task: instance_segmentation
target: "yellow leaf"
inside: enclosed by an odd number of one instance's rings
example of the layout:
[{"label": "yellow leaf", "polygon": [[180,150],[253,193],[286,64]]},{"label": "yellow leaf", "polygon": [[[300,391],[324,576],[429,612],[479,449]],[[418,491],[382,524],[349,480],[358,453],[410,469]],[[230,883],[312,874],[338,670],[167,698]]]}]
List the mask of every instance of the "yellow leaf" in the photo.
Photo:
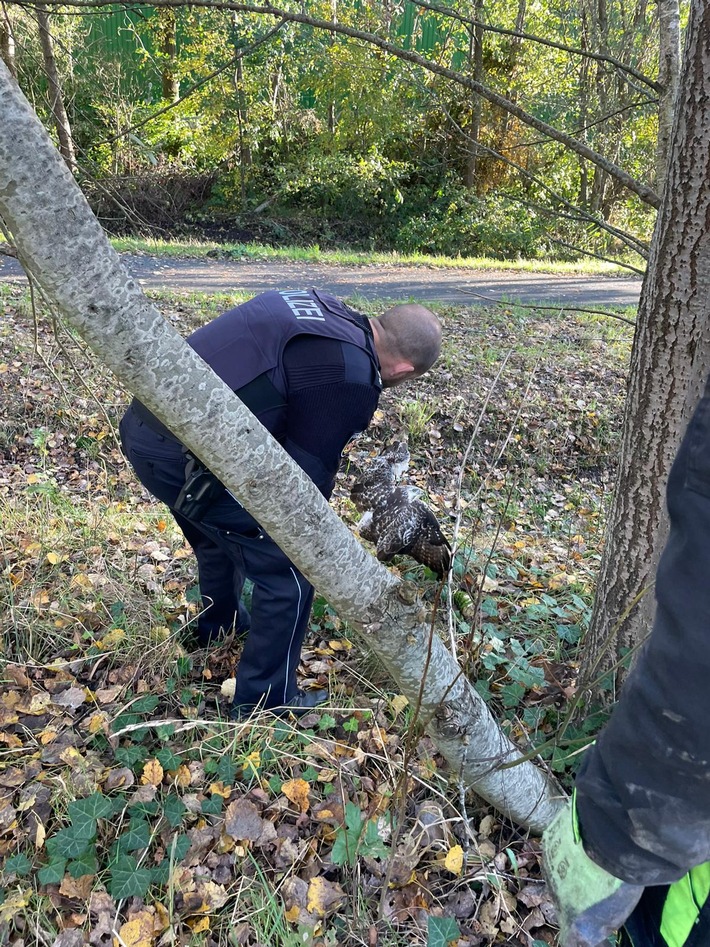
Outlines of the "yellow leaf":
[{"label": "yellow leaf", "polygon": [[46,830],[43,824],[38,821],[36,827],[34,842],[36,848],[41,849],[44,845],[45,840],[46,836]]},{"label": "yellow leaf", "polygon": [[300,778],[288,780],[282,784],[282,791],[287,798],[297,805],[302,813],[306,813],[310,806],[310,801],[309,796],[310,786],[308,782]]},{"label": "yellow leaf", "polygon": [[159,532],[164,532],[167,527],[167,523],[165,520],[161,519],[157,521],[156,526]]},{"label": "yellow leaf", "polygon": [[188,919],[187,923],[193,934],[195,934],[210,930],[210,921],[209,917],[205,916],[198,919],[192,920]]},{"label": "yellow leaf", "polygon": [[156,911],[156,916],[154,926],[158,928],[159,932],[166,930],[170,924],[170,916],[168,911],[163,904],[159,902],[155,902],[154,906]]},{"label": "yellow leaf", "polygon": [[225,787],[222,781],[210,784],[208,792],[213,795],[218,795],[226,799],[231,795],[232,787]]},{"label": "yellow leaf", "polygon": [[39,483],[41,479],[40,475],[36,474],[30,474],[27,478],[27,484],[34,484]]},{"label": "yellow leaf", "polygon": [[0,906],[0,922],[8,922],[28,905],[32,892],[30,888],[23,892],[19,891],[10,895]]},{"label": "yellow leaf", "polygon": [[334,651],[347,651],[351,650],[353,646],[352,642],[346,639],[337,639],[328,641],[329,647]]},{"label": "yellow leaf", "polygon": [[146,785],[159,786],[162,781],[164,773],[163,767],[157,759],[151,759],[146,762],[141,777],[141,784]]},{"label": "yellow leaf", "polygon": [[103,712],[98,712],[93,714],[89,720],[87,729],[90,734],[94,735],[99,732],[105,730],[108,720],[107,714]]},{"label": "yellow leaf", "polygon": [[258,770],[261,764],[260,750],[255,750],[246,757],[244,761],[244,770],[251,768],[254,775],[258,775]]},{"label": "yellow leaf", "polygon": [[93,588],[93,583],[86,573],[81,572],[74,575],[70,583],[71,587],[78,587],[87,590]]},{"label": "yellow leaf", "polygon": [[409,703],[408,699],[403,695],[396,695],[389,701],[395,718],[399,716],[400,714]]},{"label": "yellow leaf", "polygon": [[300,908],[296,905],[294,905],[286,911],[284,915],[286,920],[290,923],[297,923],[299,919],[300,915]]},{"label": "yellow leaf", "polygon": [[47,745],[51,743],[56,739],[58,735],[58,731],[55,729],[48,728],[43,730],[38,734],[40,742],[43,746]]},{"label": "yellow leaf", "polygon": [[155,939],[154,922],[154,914],[148,910],[143,910],[121,926],[118,938],[113,939],[114,947],[152,947]]},{"label": "yellow leaf", "polygon": [[307,895],[307,912],[323,917],[334,910],[342,900],[343,892],[339,885],[317,875],[309,883]]},{"label": "yellow leaf", "polygon": [[68,556],[65,554],[61,554],[53,551],[48,553],[47,554],[46,559],[50,564],[55,565],[67,560]]},{"label": "yellow leaf", "polygon": [[192,775],[187,765],[183,764],[178,767],[178,768],[175,774],[175,782],[179,787],[184,788],[188,787],[191,783],[192,779]]},{"label": "yellow leaf", "polygon": [[451,848],[447,854],[445,860],[445,867],[448,871],[457,876],[461,874],[463,868],[464,856],[463,850],[461,846],[457,845]]},{"label": "yellow leaf", "polygon": [[120,628],[111,628],[101,640],[101,644],[103,648],[115,648],[125,637],[125,631]]}]

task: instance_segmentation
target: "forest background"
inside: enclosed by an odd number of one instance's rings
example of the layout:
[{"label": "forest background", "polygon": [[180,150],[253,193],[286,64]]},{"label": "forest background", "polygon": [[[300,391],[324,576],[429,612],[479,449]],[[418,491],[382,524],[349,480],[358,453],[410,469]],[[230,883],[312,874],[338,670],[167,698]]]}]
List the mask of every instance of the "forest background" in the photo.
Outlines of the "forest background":
[{"label": "forest background", "polygon": [[[303,8],[300,23],[283,19],[302,10],[227,4],[161,6],[102,4],[45,7],[3,2],[0,26],[3,53],[48,128],[52,129],[105,228],[114,233],[148,232],[156,236],[196,235],[214,239],[467,256],[574,258],[585,252],[625,258],[639,268],[653,226],[657,202],[659,114],[665,91],[663,43],[674,39],[659,23],[668,4],[584,2],[503,2],[447,8],[425,3],[346,3],[330,0]],[[521,114],[508,112],[460,81],[479,83]],[[651,200],[633,194],[613,169],[619,169],[654,195]],[[598,165],[568,145],[570,139],[600,157]],[[318,23],[356,32],[354,36],[313,26]],[[564,140],[555,140],[539,128],[554,128]]]}]

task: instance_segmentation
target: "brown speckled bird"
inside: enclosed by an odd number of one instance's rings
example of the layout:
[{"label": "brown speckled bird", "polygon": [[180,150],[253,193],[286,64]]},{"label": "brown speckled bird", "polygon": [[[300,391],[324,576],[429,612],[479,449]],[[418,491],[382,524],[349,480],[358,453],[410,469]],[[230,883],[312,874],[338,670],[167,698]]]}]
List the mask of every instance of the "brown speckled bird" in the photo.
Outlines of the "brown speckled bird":
[{"label": "brown speckled bird", "polygon": [[397,554],[407,554],[430,568],[441,578],[449,571],[451,560],[451,549],[433,513],[419,498],[423,492],[416,486],[396,486],[396,481],[409,464],[409,453],[405,443],[399,442],[388,447],[373,461],[364,475],[356,482],[351,491],[351,499],[363,516],[357,528],[365,540],[375,543],[378,560],[388,562]]}]

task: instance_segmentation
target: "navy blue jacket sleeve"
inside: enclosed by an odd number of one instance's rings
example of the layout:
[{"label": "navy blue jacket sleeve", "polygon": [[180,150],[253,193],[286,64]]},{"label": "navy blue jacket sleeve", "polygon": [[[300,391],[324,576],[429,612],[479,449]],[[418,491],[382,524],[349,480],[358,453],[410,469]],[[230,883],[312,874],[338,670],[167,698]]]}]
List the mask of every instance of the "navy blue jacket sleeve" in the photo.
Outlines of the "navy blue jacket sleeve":
[{"label": "navy blue jacket sleeve", "polygon": [[671,471],[667,491],[671,531],[659,565],[656,583],[657,610],[652,633],[625,685],[610,722],[586,754],[577,781],[577,804],[585,849],[603,867],[626,882],[647,885],[669,884],[681,878],[690,868],[710,860],[710,584],[710,392],[708,387],[693,417]]},{"label": "navy blue jacket sleeve", "polygon": [[356,346],[334,340],[310,336],[299,336],[288,344],[284,353],[283,362],[287,385],[287,406],[283,446],[306,472],[326,497],[331,495],[343,448],[353,436],[367,427],[377,406],[379,391],[372,361]]}]

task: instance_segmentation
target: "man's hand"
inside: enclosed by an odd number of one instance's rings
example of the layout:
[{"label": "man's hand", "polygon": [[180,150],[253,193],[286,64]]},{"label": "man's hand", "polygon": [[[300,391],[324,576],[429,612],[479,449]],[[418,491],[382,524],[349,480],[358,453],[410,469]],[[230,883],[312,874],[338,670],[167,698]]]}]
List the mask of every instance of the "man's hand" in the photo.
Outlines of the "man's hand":
[{"label": "man's hand", "polygon": [[580,836],[573,799],[564,808],[543,833],[543,867],[547,882],[557,908],[560,927],[560,944],[564,947],[602,947],[610,934],[619,929],[638,903],[644,888],[621,881],[601,868],[585,854]]}]

